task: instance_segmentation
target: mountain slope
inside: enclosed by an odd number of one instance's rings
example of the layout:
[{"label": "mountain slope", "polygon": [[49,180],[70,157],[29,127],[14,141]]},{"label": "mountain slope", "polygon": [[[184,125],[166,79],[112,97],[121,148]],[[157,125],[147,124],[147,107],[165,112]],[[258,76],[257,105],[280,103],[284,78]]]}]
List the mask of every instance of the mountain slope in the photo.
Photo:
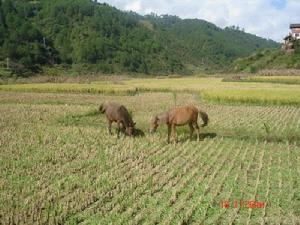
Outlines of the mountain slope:
[{"label": "mountain slope", "polygon": [[268,69],[300,69],[300,41],[295,42],[295,51],[292,53],[285,52],[284,50],[279,49],[275,49],[263,50],[244,58],[236,59],[232,64],[232,70],[238,72],[255,72],[259,70]]},{"label": "mountain slope", "polygon": [[10,68],[13,72],[22,74],[26,71],[38,71],[43,65],[62,64],[71,67],[76,65],[91,71],[100,71],[106,73],[121,73],[125,72],[144,73],[190,73],[197,70],[224,69],[236,58],[246,56],[259,49],[278,47],[277,43],[231,28],[222,29],[208,22],[201,20],[183,20],[175,16],[159,16],[153,15],[143,16],[130,12],[123,12],[106,4],[102,4],[89,0],[49,0],[37,1],[5,0],[0,2],[0,61],[4,62],[8,57],[10,61]]},{"label": "mountain slope", "polygon": [[220,68],[225,67],[235,59],[239,57],[244,57],[262,48],[271,48],[278,47],[278,44],[269,40],[269,41],[251,34],[248,34],[235,28],[229,27],[222,29],[209,22],[203,20],[193,19],[188,19],[182,20],[177,17],[171,16],[161,16],[163,17],[148,16],[148,19],[152,22],[157,25],[158,29],[166,36],[172,37],[178,42],[169,42],[165,45],[173,45],[171,49],[175,49],[183,55],[183,60],[186,59],[185,63],[191,62],[195,65],[201,66],[201,64],[207,65],[210,67]]}]

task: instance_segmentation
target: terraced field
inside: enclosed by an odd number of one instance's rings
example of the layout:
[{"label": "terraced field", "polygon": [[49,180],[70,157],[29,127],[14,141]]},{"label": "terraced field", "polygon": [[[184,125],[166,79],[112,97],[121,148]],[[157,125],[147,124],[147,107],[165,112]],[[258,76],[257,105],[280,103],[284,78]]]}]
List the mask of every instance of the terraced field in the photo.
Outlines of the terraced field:
[{"label": "terraced field", "polygon": [[[282,84],[276,81],[272,83],[268,83],[271,79],[261,82],[262,79],[256,80],[254,78],[248,82],[222,82],[223,78],[211,78],[187,77],[189,78],[155,79],[157,78],[143,79],[132,79],[108,80],[92,81],[89,83],[41,83],[20,84],[0,85],[0,91],[36,92],[71,93],[106,94],[129,95],[135,95],[139,93],[150,92],[179,92],[201,94],[202,99],[208,102],[225,103],[239,103],[266,105],[300,105],[300,84],[296,85]],[[286,77],[284,78],[290,82],[299,81],[298,77]]]},{"label": "terraced field", "polygon": [[258,82],[273,83],[290,84],[300,84],[300,76],[251,76],[253,77],[249,77],[246,81],[253,82]]},{"label": "terraced field", "polygon": [[[299,162],[300,158],[300,108],[293,106],[273,106],[221,105],[209,103],[203,103],[197,94],[146,93],[129,96],[116,96],[77,94],[29,93],[0,92],[0,224],[300,224],[300,166]],[[182,127],[179,131],[180,142],[176,144],[166,144],[166,127],[160,127],[157,134],[150,135],[147,131],[149,118],[154,114],[175,105],[190,103],[196,104],[210,115],[209,126],[202,130],[202,138],[200,142],[188,140],[188,128]],[[103,100],[112,100],[121,102],[129,108],[138,127],[146,132],[145,137],[117,139],[108,135],[104,116],[96,112],[97,107]]]}]

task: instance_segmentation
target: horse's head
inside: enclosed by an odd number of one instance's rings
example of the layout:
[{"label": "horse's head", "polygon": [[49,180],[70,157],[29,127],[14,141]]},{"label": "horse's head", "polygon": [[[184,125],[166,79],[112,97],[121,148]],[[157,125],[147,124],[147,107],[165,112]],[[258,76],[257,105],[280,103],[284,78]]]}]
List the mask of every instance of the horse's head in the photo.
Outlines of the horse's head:
[{"label": "horse's head", "polygon": [[125,132],[128,136],[133,136],[134,131],[135,127],[134,129],[136,123],[134,121],[133,123],[126,127]]},{"label": "horse's head", "polygon": [[138,137],[144,137],[145,135],[145,134],[141,129],[135,128],[133,134],[133,136]]},{"label": "horse's head", "polygon": [[154,133],[158,127],[159,126],[158,121],[159,123],[159,119],[156,115],[155,117],[151,118],[150,123],[150,133]]}]

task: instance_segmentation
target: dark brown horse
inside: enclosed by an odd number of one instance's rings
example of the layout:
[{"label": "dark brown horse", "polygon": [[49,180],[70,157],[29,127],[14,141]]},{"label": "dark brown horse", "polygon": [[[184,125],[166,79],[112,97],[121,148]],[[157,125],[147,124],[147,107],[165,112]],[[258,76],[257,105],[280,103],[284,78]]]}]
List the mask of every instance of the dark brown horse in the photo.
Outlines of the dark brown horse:
[{"label": "dark brown horse", "polygon": [[170,136],[171,132],[177,143],[177,141],[176,126],[180,126],[188,124],[190,128],[190,138],[192,138],[193,132],[196,127],[197,133],[197,140],[199,140],[199,136],[200,130],[197,122],[198,118],[198,114],[199,114],[204,123],[200,126],[203,127],[207,125],[209,120],[208,115],[204,112],[200,110],[198,110],[195,106],[191,105],[187,105],[189,106],[183,106],[174,108],[153,117],[150,122],[150,133],[155,132],[159,124],[166,124],[168,128],[168,136],[167,140],[169,144],[170,140]]},{"label": "dark brown horse", "polygon": [[123,105],[113,102],[105,102],[100,105],[99,110],[101,113],[105,113],[107,118],[108,124],[108,129],[110,134],[112,134],[111,130],[112,122],[116,122],[118,126],[117,136],[119,137],[119,134],[121,130],[126,134],[130,136],[132,136],[134,132],[134,128],[135,124],[132,119],[128,111]]}]

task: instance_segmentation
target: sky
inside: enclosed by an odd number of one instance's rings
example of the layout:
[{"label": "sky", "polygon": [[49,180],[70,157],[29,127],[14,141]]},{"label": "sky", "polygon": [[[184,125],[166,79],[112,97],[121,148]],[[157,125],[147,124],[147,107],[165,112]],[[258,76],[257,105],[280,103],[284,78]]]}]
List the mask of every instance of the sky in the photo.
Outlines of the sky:
[{"label": "sky", "polygon": [[289,23],[300,23],[300,0],[98,0],[98,2],[104,2],[116,7],[116,8],[127,11],[133,11],[142,15],[149,14],[152,12],[159,15],[163,14],[176,15],[183,19],[188,18],[196,18],[205,20],[213,23],[222,28],[234,25],[245,29],[245,31],[259,36],[281,42],[284,37],[289,33]]}]

